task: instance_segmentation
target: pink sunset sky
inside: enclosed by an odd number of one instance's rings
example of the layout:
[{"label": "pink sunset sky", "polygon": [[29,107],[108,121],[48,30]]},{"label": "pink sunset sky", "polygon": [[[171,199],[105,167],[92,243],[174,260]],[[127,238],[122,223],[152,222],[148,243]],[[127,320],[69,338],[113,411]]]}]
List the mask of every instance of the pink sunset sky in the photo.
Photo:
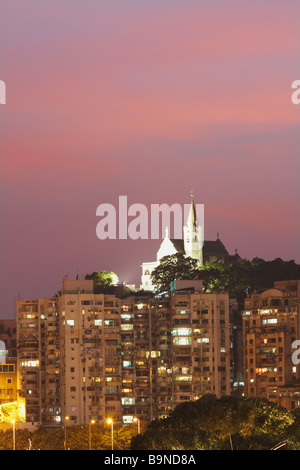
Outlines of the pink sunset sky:
[{"label": "pink sunset sky", "polygon": [[50,0],[11,0],[2,3],[0,20],[1,60],[0,79],[6,82],[6,104],[0,106],[1,144],[1,318],[13,318],[16,297],[35,298],[53,295],[66,275],[70,278],[102,269],[114,270],[123,282],[140,284],[141,262],[155,260],[159,240],[99,240],[96,236],[96,207],[102,203],[118,204],[119,195],[127,195],[129,204],[189,203],[192,187],[195,194],[195,202],[205,206],[205,240],[215,240],[217,232],[231,254],[237,248],[240,256],[250,259],[257,256],[267,259],[280,258],[300,262],[299,235],[299,207],[300,107],[291,103],[291,83],[300,77],[300,0],[179,0]]}]

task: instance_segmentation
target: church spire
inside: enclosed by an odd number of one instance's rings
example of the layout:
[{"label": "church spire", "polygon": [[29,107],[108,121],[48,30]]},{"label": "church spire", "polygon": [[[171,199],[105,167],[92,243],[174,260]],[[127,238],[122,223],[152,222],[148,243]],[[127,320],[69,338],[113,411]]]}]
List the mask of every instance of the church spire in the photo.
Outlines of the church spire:
[{"label": "church spire", "polygon": [[184,226],[184,248],[186,256],[190,257],[198,261],[199,265],[203,265],[202,242],[202,226],[200,226],[197,220],[196,212],[196,208],[194,202],[194,193],[195,192],[191,191],[191,201],[187,218],[186,226]]},{"label": "church spire", "polygon": [[191,203],[189,212],[187,221],[187,225],[190,227],[196,227],[197,221],[196,216],[196,212],[194,202],[194,194],[192,189],[191,194]]}]

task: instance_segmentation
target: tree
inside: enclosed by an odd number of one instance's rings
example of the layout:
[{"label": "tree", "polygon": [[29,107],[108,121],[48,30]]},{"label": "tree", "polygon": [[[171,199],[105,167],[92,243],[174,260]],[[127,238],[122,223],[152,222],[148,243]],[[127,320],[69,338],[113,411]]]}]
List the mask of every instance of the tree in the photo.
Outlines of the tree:
[{"label": "tree", "polygon": [[226,396],[218,399],[213,395],[205,395],[196,401],[183,403],[177,406],[170,417],[153,423],[143,435],[132,438],[132,449],[159,450],[194,450],[209,449],[213,450],[230,449],[271,449],[280,442],[284,442],[287,447],[291,449],[298,448],[297,440],[299,436],[299,430],[294,426],[295,418],[291,412],[271,402],[263,399]]},{"label": "tree", "polygon": [[93,280],[94,282],[94,292],[97,293],[112,293],[114,285],[119,281],[118,277],[114,272],[110,272],[105,270],[101,270],[103,271],[94,272],[91,274],[87,274],[85,277],[86,280]]},{"label": "tree", "polygon": [[250,261],[245,259],[238,258],[228,264],[221,261],[208,262],[199,268],[199,278],[203,280],[203,290],[208,293],[216,290],[221,292],[228,291],[231,298],[236,298],[242,308],[243,304],[248,292],[250,294],[255,290],[267,289],[273,287],[274,281],[300,279],[300,266],[293,261],[284,261],[280,258],[270,261],[266,261],[260,258],[254,258]]},{"label": "tree", "polygon": [[158,292],[170,292],[170,283],[175,280],[192,279],[196,279],[198,275],[198,261],[194,259],[189,257],[185,257],[183,253],[175,253],[177,254],[169,255],[164,257],[160,260],[160,264],[152,271],[151,278],[153,284]]}]

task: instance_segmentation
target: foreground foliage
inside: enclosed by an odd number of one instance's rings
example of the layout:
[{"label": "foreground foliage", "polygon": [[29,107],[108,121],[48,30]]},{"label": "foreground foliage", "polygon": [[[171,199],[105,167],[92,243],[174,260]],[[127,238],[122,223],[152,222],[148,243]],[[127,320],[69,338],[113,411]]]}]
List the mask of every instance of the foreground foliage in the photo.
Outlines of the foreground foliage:
[{"label": "foreground foliage", "polygon": [[[249,450],[269,450],[282,445],[281,449],[294,450],[300,450],[300,409],[292,413],[285,409],[273,403],[263,399],[251,398],[223,397],[218,399],[213,395],[206,395],[194,402],[186,402],[177,406],[169,418],[156,421],[148,426],[141,421],[141,435],[137,435],[137,428],[136,424],[125,426],[114,426],[114,450]],[[51,429],[41,427],[35,431],[16,430],[16,450],[30,449],[53,450],[64,450],[64,428]],[[89,450],[89,426],[67,426],[67,447],[71,450]],[[91,450],[111,450],[111,433],[110,426],[101,426],[96,423],[91,429]],[[11,450],[13,443],[12,431],[0,432],[0,450]]]},{"label": "foreground foliage", "polygon": [[284,449],[300,449],[299,437],[300,433],[300,413],[293,414],[285,409],[263,399],[238,398],[229,396],[218,399],[212,395],[207,395],[194,402],[186,402],[177,406],[170,417],[153,423],[149,427],[143,435],[134,437],[132,441],[132,449],[141,450],[211,450],[242,449],[269,450],[282,443]]},{"label": "foreground foliage", "polygon": [[[16,430],[16,450],[24,450],[30,447],[34,450],[40,449],[43,450],[64,450],[64,431],[62,427],[55,429],[50,429],[42,427],[33,432],[25,430]],[[67,447],[71,450],[89,450],[89,426],[79,426],[73,425],[67,427]],[[91,450],[111,450],[111,433],[110,426],[102,426],[95,423],[91,429]],[[137,434],[137,424],[122,426],[114,425],[114,450],[130,450],[131,438]],[[11,450],[13,445],[13,440],[12,431],[0,432],[0,450]],[[141,432],[145,431],[146,428],[143,422],[141,425]]]}]

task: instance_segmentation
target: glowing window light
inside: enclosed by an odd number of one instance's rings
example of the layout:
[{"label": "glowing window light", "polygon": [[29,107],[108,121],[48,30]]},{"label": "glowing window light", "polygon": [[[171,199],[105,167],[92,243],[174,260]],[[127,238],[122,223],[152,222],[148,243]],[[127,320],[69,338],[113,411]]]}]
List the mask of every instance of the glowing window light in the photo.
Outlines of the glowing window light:
[{"label": "glowing window light", "polygon": [[192,329],[190,328],[177,328],[172,330],[172,336],[190,336],[192,332]]},{"label": "glowing window light", "polygon": [[26,361],[21,361],[21,367],[38,367],[39,365],[39,360],[24,360]]}]

